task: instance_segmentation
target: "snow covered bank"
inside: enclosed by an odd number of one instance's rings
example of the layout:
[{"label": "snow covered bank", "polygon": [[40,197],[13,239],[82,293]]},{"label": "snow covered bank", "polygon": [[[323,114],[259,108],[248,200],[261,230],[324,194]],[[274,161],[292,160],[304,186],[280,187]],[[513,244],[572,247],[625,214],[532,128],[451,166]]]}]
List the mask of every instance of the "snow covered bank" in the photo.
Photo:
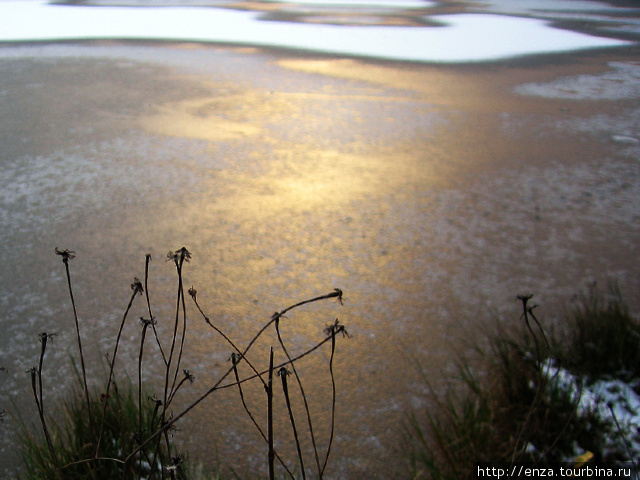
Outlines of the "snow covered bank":
[{"label": "snow covered bank", "polygon": [[[558,52],[595,48],[624,46],[630,43],[617,39],[603,38],[551,27],[543,20],[488,14],[440,15],[428,17],[433,21],[440,23],[442,27],[358,26],[315,24],[262,20],[262,13],[218,8],[192,7],[149,7],[143,8],[70,6],[49,4],[41,0],[14,1],[0,1],[0,42],[99,39],[146,39],[227,43],[303,50],[333,54],[419,62],[477,62],[532,54]],[[408,6],[417,5],[411,1]],[[398,8],[405,6],[403,1]]]}]

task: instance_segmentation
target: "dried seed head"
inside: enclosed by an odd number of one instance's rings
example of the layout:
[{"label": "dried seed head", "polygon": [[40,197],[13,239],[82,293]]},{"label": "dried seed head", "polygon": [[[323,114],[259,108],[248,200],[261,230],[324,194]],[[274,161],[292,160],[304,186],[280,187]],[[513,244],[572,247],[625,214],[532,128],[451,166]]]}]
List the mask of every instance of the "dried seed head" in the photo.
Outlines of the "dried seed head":
[{"label": "dried seed head", "polygon": [[528,301],[535,295],[531,294],[519,294],[521,295],[517,295],[516,299],[521,301],[522,302],[523,312],[523,316],[527,316],[526,315],[530,310],[529,306],[528,305]]},{"label": "dried seed head", "polygon": [[63,263],[67,264],[69,259],[70,260],[75,258],[75,251],[71,251],[67,249],[61,250],[58,249],[58,247],[55,247],[55,252],[56,254],[61,256],[62,258]]},{"label": "dried seed head", "polygon": [[188,262],[191,258],[191,254],[184,246],[180,249],[175,251],[169,251],[167,255],[167,261],[173,260],[176,266],[180,266],[184,261]]},{"label": "dried seed head", "polygon": [[179,250],[181,258],[182,259],[186,260],[184,261],[189,261],[191,258],[191,253],[185,248],[187,247],[183,247]]},{"label": "dried seed head", "polygon": [[131,285],[131,289],[136,293],[134,294],[142,294],[144,290],[141,281],[136,277],[134,277],[134,281]]},{"label": "dried seed head", "polygon": [[152,326],[157,324],[157,321],[153,317],[150,319],[145,318],[143,317],[139,317],[139,322],[141,326],[146,327]]},{"label": "dried seed head", "polygon": [[328,325],[323,331],[328,337],[332,337],[340,333],[341,333],[343,337],[351,338],[351,335],[347,331],[344,325],[340,324],[338,319],[336,318],[333,324]]},{"label": "dried seed head", "polygon": [[240,361],[242,357],[241,353],[233,352],[230,355],[229,359],[232,363],[233,366],[237,365]]},{"label": "dried seed head", "polygon": [[45,332],[43,332],[38,335],[41,343],[46,344],[49,338],[51,338],[58,335],[55,333],[53,333],[49,334]]},{"label": "dried seed head", "polygon": [[183,369],[183,373],[185,377],[185,379],[189,381],[191,383],[193,383],[195,379],[195,376],[187,369]]},{"label": "dried seed head", "polygon": [[188,291],[189,295],[193,298],[194,302],[196,300],[197,292],[197,290],[192,286]]},{"label": "dried seed head", "polygon": [[291,371],[289,370],[285,367],[281,367],[276,373],[276,375],[282,377],[280,378],[284,378],[290,375],[291,375]]}]

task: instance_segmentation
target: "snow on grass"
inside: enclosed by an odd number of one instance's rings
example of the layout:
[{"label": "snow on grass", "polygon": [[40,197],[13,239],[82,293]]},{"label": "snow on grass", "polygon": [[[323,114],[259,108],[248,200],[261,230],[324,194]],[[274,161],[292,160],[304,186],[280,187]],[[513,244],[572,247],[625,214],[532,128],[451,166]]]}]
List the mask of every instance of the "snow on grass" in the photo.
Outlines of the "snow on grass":
[{"label": "snow on grass", "polygon": [[[640,437],[638,433],[640,428],[640,396],[636,391],[640,385],[640,379],[635,379],[631,384],[618,379],[600,379],[593,381],[577,376],[565,369],[557,366],[553,359],[548,359],[543,366],[544,375],[549,379],[556,381],[555,386],[566,393],[569,397],[578,399],[576,417],[584,417],[593,412],[602,420],[612,426],[612,430],[618,434],[608,438],[607,450],[629,452],[632,461],[640,455]],[[585,453],[576,448],[575,455]]]}]

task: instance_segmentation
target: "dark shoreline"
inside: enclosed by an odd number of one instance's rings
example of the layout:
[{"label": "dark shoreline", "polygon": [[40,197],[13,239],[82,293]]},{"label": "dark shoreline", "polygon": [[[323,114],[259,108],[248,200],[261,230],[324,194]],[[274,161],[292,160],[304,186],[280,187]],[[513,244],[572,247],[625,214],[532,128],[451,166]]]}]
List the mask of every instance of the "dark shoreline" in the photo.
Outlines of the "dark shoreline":
[{"label": "dark shoreline", "polygon": [[[329,60],[348,59],[374,65],[383,65],[395,68],[411,67],[440,68],[462,72],[473,70],[490,70],[504,67],[531,68],[561,66],[595,60],[611,58],[627,58],[640,57],[640,42],[634,45],[611,47],[587,48],[570,51],[526,54],[505,58],[474,61],[436,62],[401,60],[353,55],[339,55],[332,53],[294,48],[271,46],[264,46],[241,43],[164,40],[154,39],[121,39],[106,38],[81,40],[73,39],[0,42],[0,50],[5,49],[53,45],[89,47],[106,47],[117,46],[126,47],[137,46],[174,48],[191,45],[202,48],[237,50],[249,49],[279,58],[296,58],[310,60]],[[11,58],[20,58],[19,55]]]}]

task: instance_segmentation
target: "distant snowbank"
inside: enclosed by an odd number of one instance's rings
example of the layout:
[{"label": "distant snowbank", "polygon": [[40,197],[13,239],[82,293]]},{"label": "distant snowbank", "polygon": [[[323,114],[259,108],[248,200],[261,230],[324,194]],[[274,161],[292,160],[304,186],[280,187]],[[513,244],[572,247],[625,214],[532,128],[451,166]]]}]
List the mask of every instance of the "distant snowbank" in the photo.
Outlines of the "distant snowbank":
[{"label": "distant snowbank", "polygon": [[310,5],[330,5],[353,6],[379,7],[398,8],[423,8],[433,6],[434,2],[430,1],[414,0],[297,0],[294,2],[287,2],[284,0],[267,0],[274,3],[290,3]]},{"label": "distant snowbank", "polygon": [[477,62],[540,53],[561,52],[582,49],[622,46],[631,43],[615,39],[602,38],[551,27],[541,20],[486,14],[442,15],[429,17],[445,26],[439,27],[366,26],[343,26],[260,20],[262,13],[203,7],[149,7],[145,8],[72,6],[52,5],[40,0],[0,1],[0,41],[36,41],[102,39],[161,39],[183,41],[227,43],[282,48],[288,48],[342,55],[421,62]]}]

